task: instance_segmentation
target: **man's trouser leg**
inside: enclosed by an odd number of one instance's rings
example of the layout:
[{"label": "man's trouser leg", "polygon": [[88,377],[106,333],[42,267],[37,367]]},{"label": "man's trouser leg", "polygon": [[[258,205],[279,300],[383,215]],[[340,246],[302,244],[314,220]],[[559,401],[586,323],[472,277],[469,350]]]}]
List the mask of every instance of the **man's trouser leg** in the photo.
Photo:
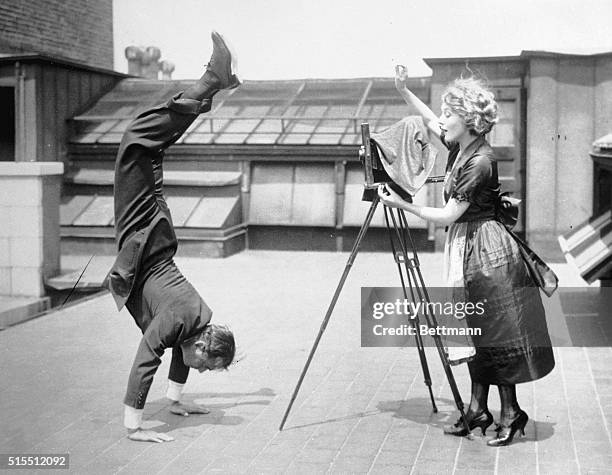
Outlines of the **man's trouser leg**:
[{"label": "man's trouser leg", "polygon": [[210,111],[211,100],[197,101],[176,96],[166,104],[149,110],[141,114],[130,124],[122,140],[115,166],[115,211],[117,242],[119,250],[125,239],[134,232],[147,227],[162,213],[171,222],[169,210],[163,196],[163,155],[166,149],[179,138],[200,113]]}]

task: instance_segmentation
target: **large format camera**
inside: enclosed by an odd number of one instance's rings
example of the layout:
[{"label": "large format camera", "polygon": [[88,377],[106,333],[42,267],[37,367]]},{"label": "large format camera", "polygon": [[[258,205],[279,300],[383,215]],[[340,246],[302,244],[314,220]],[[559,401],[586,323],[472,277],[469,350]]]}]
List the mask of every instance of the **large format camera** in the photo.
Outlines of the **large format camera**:
[{"label": "large format camera", "polygon": [[412,196],[392,180],[385,170],[381,160],[381,153],[375,141],[370,136],[369,123],[361,123],[362,143],[359,152],[360,160],[364,168],[365,176],[365,185],[362,197],[362,201],[373,201],[377,193],[378,185],[385,184],[399,195],[407,202],[412,202]]}]

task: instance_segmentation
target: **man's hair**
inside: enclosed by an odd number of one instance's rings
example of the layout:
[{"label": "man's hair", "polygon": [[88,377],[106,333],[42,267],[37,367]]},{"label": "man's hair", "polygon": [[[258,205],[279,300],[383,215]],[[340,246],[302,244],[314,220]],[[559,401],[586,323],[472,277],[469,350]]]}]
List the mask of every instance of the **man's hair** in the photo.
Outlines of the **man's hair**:
[{"label": "man's hair", "polygon": [[221,358],[222,362],[222,369],[226,369],[233,362],[235,355],[235,342],[233,334],[229,328],[223,325],[213,324],[208,324],[201,334],[201,339],[206,342],[206,351],[209,356],[216,358]]},{"label": "man's hair", "polygon": [[463,119],[467,127],[473,135],[482,135],[488,133],[498,121],[498,106],[493,93],[489,90],[484,81],[473,76],[468,78],[459,78],[449,85],[442,96],[442,103],[446,105]]}]

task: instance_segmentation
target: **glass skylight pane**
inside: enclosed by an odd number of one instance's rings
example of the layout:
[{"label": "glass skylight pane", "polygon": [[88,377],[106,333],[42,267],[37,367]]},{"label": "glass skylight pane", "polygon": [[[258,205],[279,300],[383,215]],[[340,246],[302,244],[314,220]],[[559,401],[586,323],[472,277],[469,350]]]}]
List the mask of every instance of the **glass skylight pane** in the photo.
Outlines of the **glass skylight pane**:
[{"label": "glass skylight pane", "polygon": [[258,134],[252,134],[246,141],[247,144],[274,144],[278,138],[280,134],[276,133],[272,134],[264,133]]},{"label": "glass skylight pane", "polygon": [[250,133],[256,128],[260,121],[260,119],[245,119],[243,120],[239,119],[235,119],[228,124],[223,131],[223,133],[231,132],[231,133],[235,132],[239,132]]},{"label": "glass skylight pane", "polygon": [[268,119],[262,121],[256,129],[255,129],[257,133],[262,133],[273,132],[282,133],[282,123],[280,119]]},{"label": "glass skylight pane", "polygon": [[349,126],[351,121],[345,120],[323,120],[316,129],[316,133],[321,133],[321,132],[325,133],[332,132],[344,132]]},{"label": "glass skylight pane", "polygon": [[104,135],[99,138],[98,142],[101,143],[120,143],[123,136],[123,133],[116,133],[112,132]]},{"label": "glass skylight pane", "polygon": [[269,105],[262,106],[260,105],[245,105],[239,112],[239,116],[244,117],[262,117],[266,115],[270,109]]},{"label": "glass skylight pane", "polygon": [[299,109],[297,115],[304,117],[312,118],[316,118],[318,119],[325,115],[326,111],[327,111],[328,107],[327,105],[323,106],[319,105],[305,105]]},{"label": "glass skylight pane", "polygon": [[354,116],[357,108],[357,103],[352,104],[340,104],[330,105],[327,111],[326,116],[331,117],[350,117]]},{"label": "glass skylight pane", "polygon": [[384,114],[383,118],[391,118],[400,119],[409,115],[409,109],[407,105],[403,104],[388,104],[385,108]]},{"label": "glass skylight pane", "polygon": [[106,120],[99,122],[98,121],[92,122],[77,122],[79,128],[82,133],[103,133],[107,132],[113,128],[117,124],[117,120]]},{"label": "glass skylight pane", "polygon": [[96,133],[88,133],[90,134],[81,135],[77,136],[73,141],[75,143],[96,143],[99,138],[100,138],[102,134]]},{"label": "glass skylight pane", "polygon": [[220,144],[239,144],[243,143],[249,134],[245,133],[224,133],[214,138],[214,142]]},{"label": "glass skylight pane", "polygon": [[384,112],[385,108],[385,104],[365,104],[362,109],[360,113],[360,118],[366,119],[367,118],[377,118],[381,116]]},{"label": "glass skylight pane", "polygon": [[184,138],[181,142],[188,144],[207,144],[211,142],[215,134],[209,133],[192,133]]},{"label": "glass skylight pane", "polygon": [[335,144],[333,145],[339,144],[342,134],[323,134],[315,133],[310,139],[308,143],[311,144]]},{"label": "glass skylight pane", "polygon": [[116,116],[120,117],[125,116],[131,116],[134,110],[138,105],[139,103],[134,101],[126,102],[112,102],[101,100],[91,109],[87,111],[86,116]]},{"label": "glass skylight pane", "polygon": [[309,139],[311,135],[312,134],[290,134],[288,135],[284,135],[279,141],[279,143],[286,144],[306,144]]},{"label": "glass skylight pane", "polygon": [[126,120],[122,120],[117,122],[115,126],[110,130],[113,132],[124,132],[132,121],[132,119],[128,119]]},{"label": "glass skylight pane", "polygon": [[194,127],[192,131],[196,133],[210,133],[212,130],[211,125],[212,125],[210,120],[204,119],[205,120],[200,120]]},{"label": "glass skylight pane", "polygon": [[193,121],[186,131],[186,133],[188,133],[192,132],[201,125],[204,120],[202,117],[198,117]]},{"label": "glass skylight pane", "polygon": [[114,211],[113,196],[97,196],[73,222],[73,225],[78,226],[108,226],[113,218]]},{"label": "glass skylight pane", "polygon": [[346,134],[341,140],[341,144],[344,145],[351,145],[359,143],[361,143],[361,136],[356,134]]},{"label": "glass skylight pane", "polygon": [[288,132],[293,135],[293,134],[297,134],[314,131],[318,121],[309,121],[302,120],[298,121],[292,121],[288,128]]}]

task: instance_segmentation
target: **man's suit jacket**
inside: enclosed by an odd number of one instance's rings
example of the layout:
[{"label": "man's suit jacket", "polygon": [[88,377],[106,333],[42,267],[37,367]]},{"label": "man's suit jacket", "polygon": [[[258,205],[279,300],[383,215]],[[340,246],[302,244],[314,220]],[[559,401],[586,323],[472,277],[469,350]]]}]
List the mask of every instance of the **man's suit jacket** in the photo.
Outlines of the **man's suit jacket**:
[{"label": "man's suit jacket", "polygon": [[183,362],[183,356],[180,343],[200,333],[212,317],[212,312],[195,289],[180,272],[171,259],[159,263],[154,267],[142,286],[136,286],[126,305],[143,334],[131,369],[124,404],[139,409],[143,408],[155,373],[161,362],[161,357],[166,349],[172,348],[172,357],[168,378],[175,383],[185,384],[190,369]]}]

